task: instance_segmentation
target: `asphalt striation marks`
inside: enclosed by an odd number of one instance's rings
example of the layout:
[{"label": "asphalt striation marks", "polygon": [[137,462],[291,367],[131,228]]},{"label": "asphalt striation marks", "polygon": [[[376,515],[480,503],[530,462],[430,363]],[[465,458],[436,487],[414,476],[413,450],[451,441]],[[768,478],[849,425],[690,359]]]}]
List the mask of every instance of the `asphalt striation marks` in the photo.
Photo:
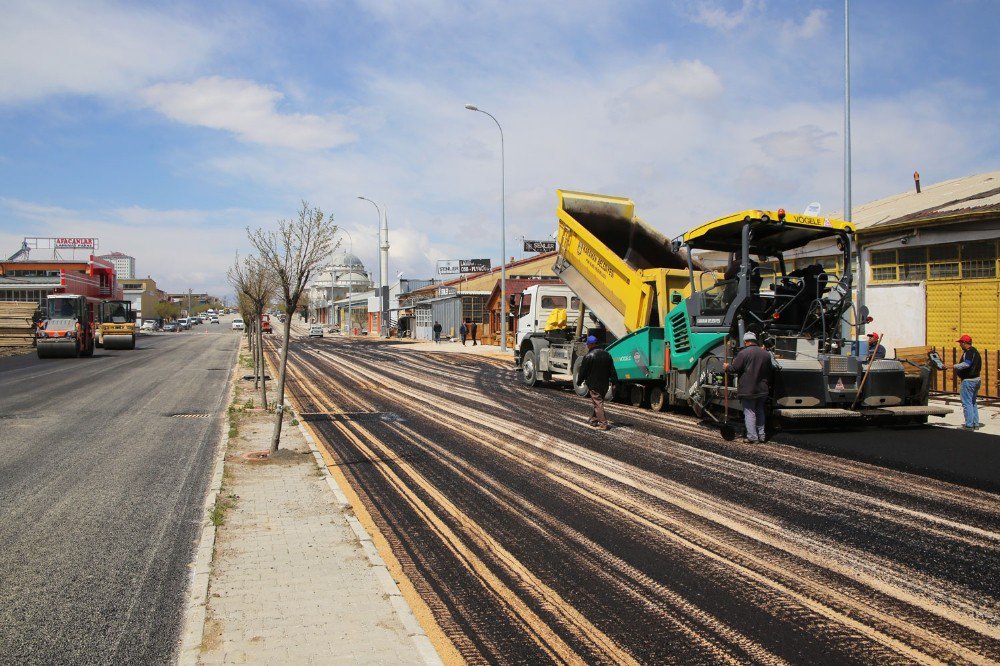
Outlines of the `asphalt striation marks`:
[{"label": "asphalt striation marks", "polygon": [[559,388],[528,390],[518,385],[509,366],[498,360],[399,350],[377,342],[334,341],[324,345],[292,345],[288,387],[302,416],[319,433],[447,638],[469,663],[577,663],[762,662],[771,663],[994,662],[1000,659],[1000,502],[995,494],[777,443],[753,447],[725,441],[689,416],[610,405],[614,429],[603,434],[586,427],[587,402]]}]

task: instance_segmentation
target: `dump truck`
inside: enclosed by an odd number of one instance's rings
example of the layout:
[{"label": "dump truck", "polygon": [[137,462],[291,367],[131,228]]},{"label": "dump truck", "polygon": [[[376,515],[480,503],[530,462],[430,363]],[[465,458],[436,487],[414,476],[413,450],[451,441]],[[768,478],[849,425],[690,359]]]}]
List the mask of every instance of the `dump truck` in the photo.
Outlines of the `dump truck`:
[{"label": "dump truck", "polygon": [[[746,331],[754,331],[774,360],[768,420],[770,427],[829,425],[925,423],[929,415],[944,416],[950,409],[928,405],[931,360],[907,374],[901,361],[889,359],[868,360],[859,354],[858,323],[868,319],[867,309],[852,302],[852,247],[854,228],[849,222],[775,211],[747,210],[708,222],[671,241],[635,215],[634,202],[624,198],[559,190],[557,255],[554,270],[602,325],[588,330],[602,340],[614,361],[619,381],[617,399],[663,411],[673,406],[689,406],[698,415],[725,426],[740,416],[736,380],[722,369],[735,354]],[[829,275],[820,265],[788,272],[784,254],[823,239],[835,242],[842,255],[842,275]],[[528,384],[544,379],[542,357],[534,348],[521,350],[522,379]],[[704,269],[695,256],[700,250],[728,254],[731,263],[724,273]],[[580,330],[564,334],[574,356],[580,358]],[[537,360],[530,372],[525,361],[530,350]],[[578,393],[587,389],[577,383]]]},{"label": "dump truck", "polygon": [[124,300],[102,300],[98,308],[98,321],[96,329],[95,342],[96,346],[108,349],[135,349],[136,341],[135,313],[132,309],[132,302]]},{"label": "dump truck", "polygon": [[[653,329],[663,331],[668,311],[690,293],[690,278],[686,253],[673,248],[672,241],[634,214],[634,203],[626,199],[558,190],[559,203],[558,253],[554,270],[577,300],[578,305],[568,309],[567,320],[575,321],[576,327],[538,331],[538,322],[530,335],[520,336],[515,352],[515,362],[524,383],[530,387],[541,381],[571,380],[577,393],[585,395],[588,389],[579,379],[579,366],[587,350],[583,338],[593,334],[603,345],[625,337],[634,331]],[[527,300],[529,307],[523,308],[523,294],[511,302],[520,319],[540,321],[539,316],[527,317],[520,311],[542,302],[539,298]],[[623,390],[643,392],[642,384],[630,381],[621,384]]]},{"label": "dump truck", "polygon": [[95,344],[95,310],[98,304],[97,299],[71,294],[51,294],[47,297],[45,317],[39,324],[36,331],[36,340],[37,356],[43,358],[93,356]]}]

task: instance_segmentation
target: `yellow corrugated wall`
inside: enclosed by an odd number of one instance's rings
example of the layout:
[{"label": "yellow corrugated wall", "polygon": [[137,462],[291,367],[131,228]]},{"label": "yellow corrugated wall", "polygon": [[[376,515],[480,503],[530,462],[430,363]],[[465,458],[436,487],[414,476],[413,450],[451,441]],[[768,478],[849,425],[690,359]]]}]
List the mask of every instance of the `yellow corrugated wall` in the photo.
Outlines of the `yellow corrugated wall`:
[{"label": "yellow corrugated wall", "polygon": [[971,280],[927,281],[927,317],[926,330],[927,344],[940,348],[949,348],[957,346],[956,341],[960,335],[967,334],[973,337],[975,346],[981,350],[1000,350],[1000,279]]}]

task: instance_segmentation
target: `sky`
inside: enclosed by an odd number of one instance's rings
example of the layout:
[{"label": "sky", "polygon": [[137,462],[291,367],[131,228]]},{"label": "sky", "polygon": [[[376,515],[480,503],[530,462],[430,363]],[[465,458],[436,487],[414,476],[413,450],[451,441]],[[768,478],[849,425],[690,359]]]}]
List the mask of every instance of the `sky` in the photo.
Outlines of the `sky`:
[{"label": "sky", "polygon": [[[24,237],[74,236],[99,237],[99,253],[122,251],[135,257],[139,276],[151,275],[163,290],[232,294],[225,276],[237,253],[249,253],[246,228],[276,228],[278,220],[294,218],[303,200],[325,211],[343,231],[343,244],[376,273],[378,212],[362,195],[388,212],[389,277],[433,278],[439,259],[490,258],[497,266],[501,255],[501,141],[496,123],[463,107],[470,102],[493,115],[503,128],[506,251],[520,259],[522,239],[549,240],[556,230],[556,188],[632,197],[639,215],[671,237],[710,219],[748,208],[802,210],[815,200],[827,216],[843,209],[844,4],[826,0],[591,0],[528,2],[513,0],[237,0],[150,2],[3,0],[0,40],[0,256],[14,254]],[[1000,169],[1000,3],[996,0],[855,0],[851,4],[852,198],[855,206],[913,188],[914,170],[926,184]]]}]

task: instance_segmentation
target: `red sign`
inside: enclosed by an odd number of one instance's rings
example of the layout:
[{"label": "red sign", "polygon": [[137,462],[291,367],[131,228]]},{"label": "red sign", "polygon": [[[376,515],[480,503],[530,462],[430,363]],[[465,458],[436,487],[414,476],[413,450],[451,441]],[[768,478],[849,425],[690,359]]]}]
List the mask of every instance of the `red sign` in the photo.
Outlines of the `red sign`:
[{"label": "red sign", "polygon": [[55,238],[55,248],[60,249],[94,249],[96,238],[70,238]]}]

